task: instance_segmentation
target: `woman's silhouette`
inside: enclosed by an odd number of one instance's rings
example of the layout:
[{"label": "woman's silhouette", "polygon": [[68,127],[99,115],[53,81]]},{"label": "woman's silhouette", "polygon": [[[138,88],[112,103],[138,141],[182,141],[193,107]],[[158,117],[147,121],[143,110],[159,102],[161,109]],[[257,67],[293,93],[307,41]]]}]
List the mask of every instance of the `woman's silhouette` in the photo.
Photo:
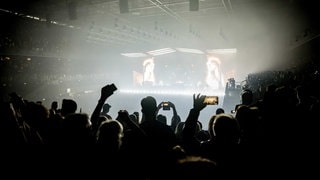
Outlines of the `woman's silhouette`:
[{"label": "woman's silhouette", "polygon": [[155,63],[154,65],[154,60],[153,58],[149,58],[149,59],[144,60],[143,64],[144,68],[143,81],[145,84],[150,84],[154,85],[155,81],[154,69]]},{"label": "woman's silhouette", "polygon": [[207,64],[206,62],[207,70],[206,79],[205,81],[208,87],[212,89],[218,89],[222,87],[221,80],[222,79],[220,70],[220,66],[221,62],[218,58],[210,56],[208,56],[207,59]]}]

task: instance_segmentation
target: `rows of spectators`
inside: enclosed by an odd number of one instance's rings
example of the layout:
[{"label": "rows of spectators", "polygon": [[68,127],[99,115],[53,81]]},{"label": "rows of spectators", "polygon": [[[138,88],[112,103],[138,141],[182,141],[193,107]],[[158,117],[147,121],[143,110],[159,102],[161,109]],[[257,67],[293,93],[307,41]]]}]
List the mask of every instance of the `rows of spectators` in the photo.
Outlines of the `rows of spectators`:
[{"label": "rows of spectators", "polygon": [[226,113],[223,109],[218,109],[209,120],[208,129],[203,129],[202,123],[198,119],[201,112],[208,105],[204,103],[205,95],[194,94],[188,117],[184,120],[180,118],[173,102],[169,102],[169,106],[174,110],[170,126],[166,123],[167,117],[158,112],[164,105],[151,96],[147,96],[136,103],[141,112],[130,112],[120,108],[116,118],[107,114],[108,110],[112,105],[108,104],[108,99],[116,90],[112,83],[101,88],[101,93],[96,106],[91,116],[85,112],[78,113],[78,103],[71,99],[63,99],[60,109],[57,102],[53,102],[51,107],[46,107],[39,102],[33,102],[23,98],[14,92],[10,94],[10,101],[1,102],[1,128],[0,133],[1,143],[6,146],[11,145],[42,144],[63,148],[63,156],[74,157],[74,151],[69,152],[69,148],[81,153],[84,148],[97,147],[96,152],[82,158],[93,161],[98,159],[116,168],[129,169],[135,170],[130,176],[140,179],[161,179],[171,177],[177,178],[181,177],[210,178],[222,176],[227,177],[234,175],[252,176],[254,171],[260,173],[268,173],[273,176],[278,173],[285,175],[292,173],[304,172],[305,168],[312,172],[309,159],[314,158],[313,147],[316,143],[319,134],[317,130],[317,114],[319,110],[319,92],[315,85],[319,83],[318,68],[305,68],[299,72],[285,71],[248,74],[246,86],[242,88],[241,101],[235,107],[235,114]]},{"label": "rows of spectators", "polygon": [[[64,54],[66,49],[70,46],[68,37],[65,36],[66,30],[62,28],[57,26],[53,26],[49,28],[45,23],[33,20],[26,20],[21,17],[12,16],[2,13],[0,17],[4,25],[1,27],[0,40],[0,53],[13,54],[31,55],[42,56],[60,56]],[[53,31],[56,35],[54,36],[50,35]]]}]

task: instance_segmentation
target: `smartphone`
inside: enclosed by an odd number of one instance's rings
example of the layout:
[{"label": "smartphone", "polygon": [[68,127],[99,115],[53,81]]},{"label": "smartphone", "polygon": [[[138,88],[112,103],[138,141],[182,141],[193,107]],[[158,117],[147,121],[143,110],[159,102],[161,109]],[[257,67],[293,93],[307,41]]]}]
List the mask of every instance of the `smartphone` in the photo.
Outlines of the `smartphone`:
[{"label": "smartphone", "polygon": [[208,105],[218,105],[219,101],[219,100],[218,96],[206,96],[204,100],[204,103]]},{"label": "smartphone", "polygon": [[170,110],[170,107],[169,102],[162,102],[162,106],[163,110]]},{"label": "smartphone", "polygon": [[117,88],[113,82],[111,85],[110,85],[113,91],[116,91],[117,89]]}]

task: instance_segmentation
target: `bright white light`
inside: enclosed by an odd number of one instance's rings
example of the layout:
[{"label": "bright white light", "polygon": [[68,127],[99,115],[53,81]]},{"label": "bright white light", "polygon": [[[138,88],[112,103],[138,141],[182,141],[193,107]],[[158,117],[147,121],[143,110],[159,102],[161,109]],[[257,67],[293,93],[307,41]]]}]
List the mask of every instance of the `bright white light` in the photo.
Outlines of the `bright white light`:
[{"label": "bright white light", "polygon": [[149,54],[154,56],[167,54],[171,53],[176,52],[176,50],[169,48],[162,48],[164,49],[160,49],[147,52]]},{"label": "bright white light", "polygon": [[204,54],[204,52],[200,50],[196,49],[182,48],[177,48],[175,49],[181,52],[184,52],[198,54]]},{"label": "bright white light", "polygon": [[232,54],[237,53],[237,49],[235,48],[231,48],[233,49],[215,49],[207,50],[207,53],[224,54]]},{"label": "bright white light", "polygon": [[191,96],[194,94],[200,94],[198,93],[205,95],[212,95],[219,96],[223,96],[226,94],[222,91],[196,91],[188,90],[184,91],[178,90],[142,90],[126,89],[122,89],[121,88],[120,93],[133,94],[151,94],[168,95],[176,95],[187,96]]},{"label": "bright white light", "polygon": [[85,94],[92,93],[94,91],[92,90],[85,90],[84,92]]},{"label": "bright white light", "polygon": [[122,53],[121,55],[129,57],[146,57],[147,55],[143,53]]}]

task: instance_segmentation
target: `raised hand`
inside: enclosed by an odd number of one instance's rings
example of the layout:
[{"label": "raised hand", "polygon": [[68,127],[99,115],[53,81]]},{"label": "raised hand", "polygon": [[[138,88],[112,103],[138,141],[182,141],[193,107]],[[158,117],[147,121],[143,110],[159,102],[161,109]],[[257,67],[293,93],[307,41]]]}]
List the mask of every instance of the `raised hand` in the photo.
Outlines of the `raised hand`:
[{"label": "raised hand", "polygon": [[198,110],[196,111],[201,111],[203,109],[208,105],[204,103],[204,100],[206,96],[204,95],[200,95],[200,93],[196,95],[194,93],[193,96],[193,109]]},{"label": "raised hand", "polygon": [[103,101],[104,101],[113,94],[114,91],[117,90],[117,89],[114,84],[109,84],[105,86],[101,89],[101,95],[100,100]]},{"label": "raised hand", "polygon": [[171,102],[170,101],[168,102],[170,107],[175,108],[175,105]]}]

